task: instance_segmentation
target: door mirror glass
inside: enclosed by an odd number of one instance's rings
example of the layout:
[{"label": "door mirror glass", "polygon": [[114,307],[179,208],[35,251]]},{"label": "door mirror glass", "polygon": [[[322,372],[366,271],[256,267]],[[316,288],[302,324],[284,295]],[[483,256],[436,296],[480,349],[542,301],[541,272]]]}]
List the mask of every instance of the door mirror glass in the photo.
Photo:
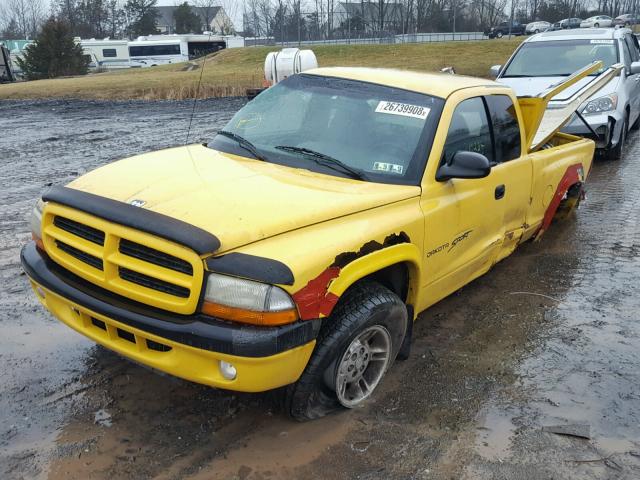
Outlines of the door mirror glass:
[{"label": "door mirror glass", "polygon": [[640,74],[640,61],[635,61],[630,64],[629,71],[631,75]]},{"label": "door mirror glass", "polygon": [[497,78],[498,75],[502,66],[503,65],[495,65],[491,67],[489,73],[490,78],[494,79]]},{"label": "door mirror glass", "polygon": [[439,168],[436,175],[436,180],[440,182],[446,181],[454,178],[467,179],[483,178],[489,175],[491,170],[491,166],[489,160],[483,155],[479,153],[467,151],[458,151],[453,156],[450,162],[442,164]]}]

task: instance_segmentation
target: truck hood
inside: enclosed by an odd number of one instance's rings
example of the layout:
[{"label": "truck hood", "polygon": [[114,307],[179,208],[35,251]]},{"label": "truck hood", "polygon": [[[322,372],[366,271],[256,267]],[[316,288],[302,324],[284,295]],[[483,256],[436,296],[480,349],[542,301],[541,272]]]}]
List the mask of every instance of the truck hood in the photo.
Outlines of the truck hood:
[{"label": "truck hood", "polygon": [[[512,88],[518,97],[530,97],[535,96],[553,86],[566,79],[568,77],[559,76],[554,77],[514,77],[498,78],[497,81]],[[595,77],[586,77],[571,86],[567,88],[551,99],[551,104],[555,101],[565,101],[582,88],[593,80]],[[615,77],[600,90],[598,96],[606,95],[615,91],[620,77]]]},{"label": "truck hood", "polygon": [[221,241],[220,253],[285,232],[420,195],[420,187],[372,183],[325,175],[301,169],[287,167],[219,152],[200,145],[194,145],[149,153],[122,160],[97,169],[73,181],[68,187],[142,207],[194,225],[216,236]]}]

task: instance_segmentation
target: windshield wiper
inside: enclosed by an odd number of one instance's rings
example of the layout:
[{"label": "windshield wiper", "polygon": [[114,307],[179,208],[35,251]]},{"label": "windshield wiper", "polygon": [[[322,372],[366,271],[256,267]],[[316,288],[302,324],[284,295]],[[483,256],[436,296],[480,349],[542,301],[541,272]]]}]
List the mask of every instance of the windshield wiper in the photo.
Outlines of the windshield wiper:
[{"label": "windshield wiper", "polygon": [[281,145],[275,147],[276,149],[294,153],[300,153],[309,157],[319,164],[343,173],[346,173],[350,178],[367,181],[368,180],[367,176],[362,172],[347,165],[341,161],[331,156],[311,149],[300,147]]},{"label": "windshield wiper", "polygon": [[259,152],[253,143],[241,136],[235,133],[229,131],[221,130],[216,133],[218,134],[236,141],[240,147],[251,153],[256,159],[263,161],[269,161],[266,157]]}]

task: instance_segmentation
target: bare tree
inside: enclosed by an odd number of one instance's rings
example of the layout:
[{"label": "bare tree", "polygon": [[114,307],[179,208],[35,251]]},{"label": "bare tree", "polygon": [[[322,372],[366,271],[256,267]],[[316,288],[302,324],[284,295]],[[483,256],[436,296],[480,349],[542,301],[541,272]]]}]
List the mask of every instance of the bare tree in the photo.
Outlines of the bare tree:
[{"label": "bare tree", "polygon": [[36,36],[40,27],[44,21],[46,16],[46,9],[43,0],[7,0],[0,11],[3,23],[3,28],[13,23],[17,28],[17,30],[24,39],[32,38]]}]

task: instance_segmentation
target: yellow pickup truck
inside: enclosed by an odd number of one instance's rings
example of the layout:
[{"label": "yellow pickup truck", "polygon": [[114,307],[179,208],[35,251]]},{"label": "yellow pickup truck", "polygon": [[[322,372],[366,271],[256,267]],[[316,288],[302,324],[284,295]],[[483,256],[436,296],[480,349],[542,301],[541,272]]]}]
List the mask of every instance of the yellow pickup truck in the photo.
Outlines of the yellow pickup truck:
[{"label": "yellow pickup truck", "polygon": [[[359,405],[371,395],[397,357],[408,355],[413,322],[417,314],[485,272],[514,251],[517,245],[544,233],[559,209],[570,210],[579,200],[594,152],[594,142],[557,132],[573,110],[618,71],[613,67],[598,75],[598,64],[589,66],[538,97],[517,99],[511,89],[488,80],[454,75],[357,68],[324,68],[293,76],[267,90],[243,107],[209,144],[186,146],[137,156],[110,164],[44,193],[32,216],[33,241],[24,247],[20,259],[38,298],[59,320],[98,343],[135,361],[188,380],[235,391],[256,392],[283,387],[287,412],[299,420],[314,419],[334,409]],[[564,109],[546,110],[548,99],[588,74],[595,79],[569,99]]]}]

